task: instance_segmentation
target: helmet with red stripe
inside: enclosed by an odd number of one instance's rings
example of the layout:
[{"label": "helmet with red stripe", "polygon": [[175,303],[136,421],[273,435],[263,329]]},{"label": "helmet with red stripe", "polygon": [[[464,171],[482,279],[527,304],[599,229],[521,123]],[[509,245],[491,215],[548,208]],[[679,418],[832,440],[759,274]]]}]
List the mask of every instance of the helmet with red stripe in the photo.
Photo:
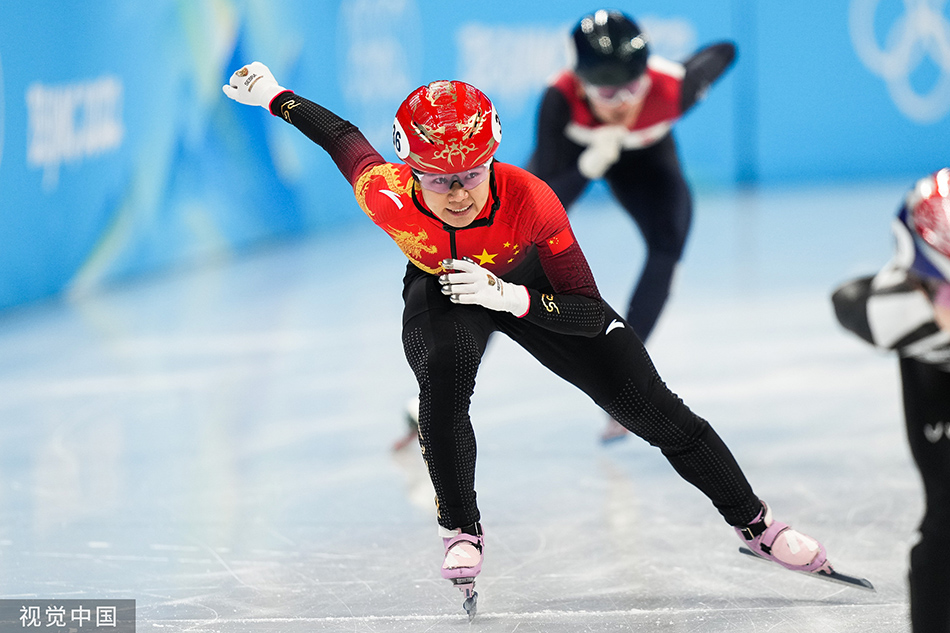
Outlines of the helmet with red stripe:
[{"label": "helmet with red stripe", "polygon": [[416,89],[406,98],[397,111],[393,127],[393,145],[398,157],[416,171],[424,173],[458,173],[486,163],[496,152],[501,140],[501,124],[492,102],[477,88],[461,81],[436,81]]},{"label": "helmet with red stripe", "polygon": [[950,283],[950,169],[944,168],[919,180],[908,194],[899,217],[909,230],[913,238],[914,256],[911,269],[926,277],[936,278]]}]

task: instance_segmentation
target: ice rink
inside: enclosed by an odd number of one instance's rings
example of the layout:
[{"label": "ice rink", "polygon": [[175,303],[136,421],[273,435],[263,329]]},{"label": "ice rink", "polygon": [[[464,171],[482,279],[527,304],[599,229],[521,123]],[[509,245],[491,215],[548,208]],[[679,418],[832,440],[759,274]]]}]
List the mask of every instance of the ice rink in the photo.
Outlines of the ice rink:
[{"label": "ice rink", "polygon": [[[922,509],[921,487],[904,438],[895,358],[867,347],[836,325],[828,296],[838,282],[876,271],[891,255],[889,223],[910,180],[870,186],[697,196],[693,231],[672,298],[648,347],[663,378],[691,407],[715,426],[776,516],[824,542],[838,570],[870,578],[878,591],[866,592],[782,570],[738,555],[739,540],[706,499],[677,476],[659,452],[635,437],[604,447],[597,441],[606,419],[583,394],[562,383],[509,341],[496,336],[483,363],[472,411],[480,450],[476,484],[487,539],[477,618],[469,626],[459,592],[438,576],[442,553],[428,480],[416,445],[395,455],[389,448],[403,432],[403,409],[415,386],[400,343],[402,255],[388,237],[366,221],[345,231],[278,245],[210,265],[128,282],[91,296],[49,302],[0,314],[0,598],[136,599],[138,632],[420,632],[465,631],[540,633],[591,631],[830,633],[893,633],[907,630],[906,566]],[[622,212],[605,201],[581,204],[571,216],[606,299],[623,312],[643,252],[635,228]]]}]

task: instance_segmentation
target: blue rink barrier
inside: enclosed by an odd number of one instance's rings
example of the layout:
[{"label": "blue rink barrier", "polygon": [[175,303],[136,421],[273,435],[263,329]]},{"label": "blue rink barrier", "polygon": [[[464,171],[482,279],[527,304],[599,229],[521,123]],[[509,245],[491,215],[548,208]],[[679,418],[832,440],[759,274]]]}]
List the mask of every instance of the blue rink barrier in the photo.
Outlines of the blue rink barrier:
[{"label": "blue rink barrier", "polygon": [[[219,89],[234,68],[253,59],[265,62],[283,84],[356,122],[386,158],[395,159],[389,144],[392,116],[403,97],[416,86],[435,79],[458,78],[477,84],[496,101],[506,133],[498,159],[523,165],[530,152],[537,104],[549,76],[567,63],[567,34],[578,18],[598,6],[567,0],[482,1],[475,7],[428,0],[373,0],[260,2],[249,0],[103,0],[93,3],[7,2],[0,24],[0,309],[64,292],[80,294],[117,279],[231,253],[265,241],[334,228],[360,218],[349,187],[320,149],[266,112],[227,101]],[[738,63],[676,129],[690,180],[700,188],[913,177],[946,165],[950,130],[950,41],[946,3],[935,0],[906,3],[872,0],[760,3],[753,0],[668,0],[662,3],[634,2],[619,7],[637,18],[650,35],[654,52],[680,61],[701,45],[728,38],[739,45]]]}]

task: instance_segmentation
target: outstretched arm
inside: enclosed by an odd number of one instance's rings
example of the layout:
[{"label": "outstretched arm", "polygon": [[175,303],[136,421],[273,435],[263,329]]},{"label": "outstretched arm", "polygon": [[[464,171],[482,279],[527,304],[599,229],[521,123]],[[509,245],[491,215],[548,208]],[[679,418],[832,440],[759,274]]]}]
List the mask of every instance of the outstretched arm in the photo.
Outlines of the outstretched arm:
[{"label": "outstretched arm", "polygon": [[279,85],[268,68],[260,62],[253,62],[232,74],[228,85],[223,86],[224,93],[230,98],[247,105],[257,105],[282,118],[296,127],[313,141],[325,149],[349,182],[354,184],[362,172],[372,165],[386,162],[365,138],[357,127],[323,107],[302,97]]},{"label": "outstretched arm", "polygon": [[684,62],[685,73],[682,83],[680,109],[683,114],[704,98],[709,86],[717,80],[730,66],[734,60],[736,52],[735,44],[729,42],[723,42],[704,47]]},{"label": "outstretched arm", "polygon": [[868,276],[853,280],[840,286],[831,296],[837,318],[841,324],[867,342],[880,348],[896,350],[901,354],[927,363],[943,365],[950,362],[950,332],[942,328],[938,316],[939,306],[935,304],[926,287],[906,274],[900,277],[891,268],[879,274],[877,278]]}]

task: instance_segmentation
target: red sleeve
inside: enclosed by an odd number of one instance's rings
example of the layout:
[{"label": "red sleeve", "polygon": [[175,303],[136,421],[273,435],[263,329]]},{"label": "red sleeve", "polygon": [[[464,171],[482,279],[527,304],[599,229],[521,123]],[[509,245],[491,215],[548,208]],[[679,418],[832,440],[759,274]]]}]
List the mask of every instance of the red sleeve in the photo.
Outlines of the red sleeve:
[{"label": "red sleeve", "polygon": [[554,192],[539,178],[529,175],[525,181],[525,219],[532,224],[527,230],[533,242],[538,248],[542,267],[556,293],[581,295],[600,301],[601,297],[588,263],[575,237],[566,212]]},{"label": "red sleeve", "polygon": [[358,176],[354,185],[354,192],[357,202],[361,208],[377,225],[381,225],[400,212],[409,203],[413,182],[408,167],[385,162],[378,164],[371,164]]},{"label": "red sleeve", "polygon": [[542,268],[553,290],[528,288],[531,303],[525,319],[548,330],[570,335],[595,336],[602,331],[605,315],[605,308],[587,261],[574,235],[564,209],[551,189],[541,180],[524,170],[512,174],[516,187],[509,191],[510,198],[505,201],[520,208],[519,216],[532,243],[537,247]]}]

